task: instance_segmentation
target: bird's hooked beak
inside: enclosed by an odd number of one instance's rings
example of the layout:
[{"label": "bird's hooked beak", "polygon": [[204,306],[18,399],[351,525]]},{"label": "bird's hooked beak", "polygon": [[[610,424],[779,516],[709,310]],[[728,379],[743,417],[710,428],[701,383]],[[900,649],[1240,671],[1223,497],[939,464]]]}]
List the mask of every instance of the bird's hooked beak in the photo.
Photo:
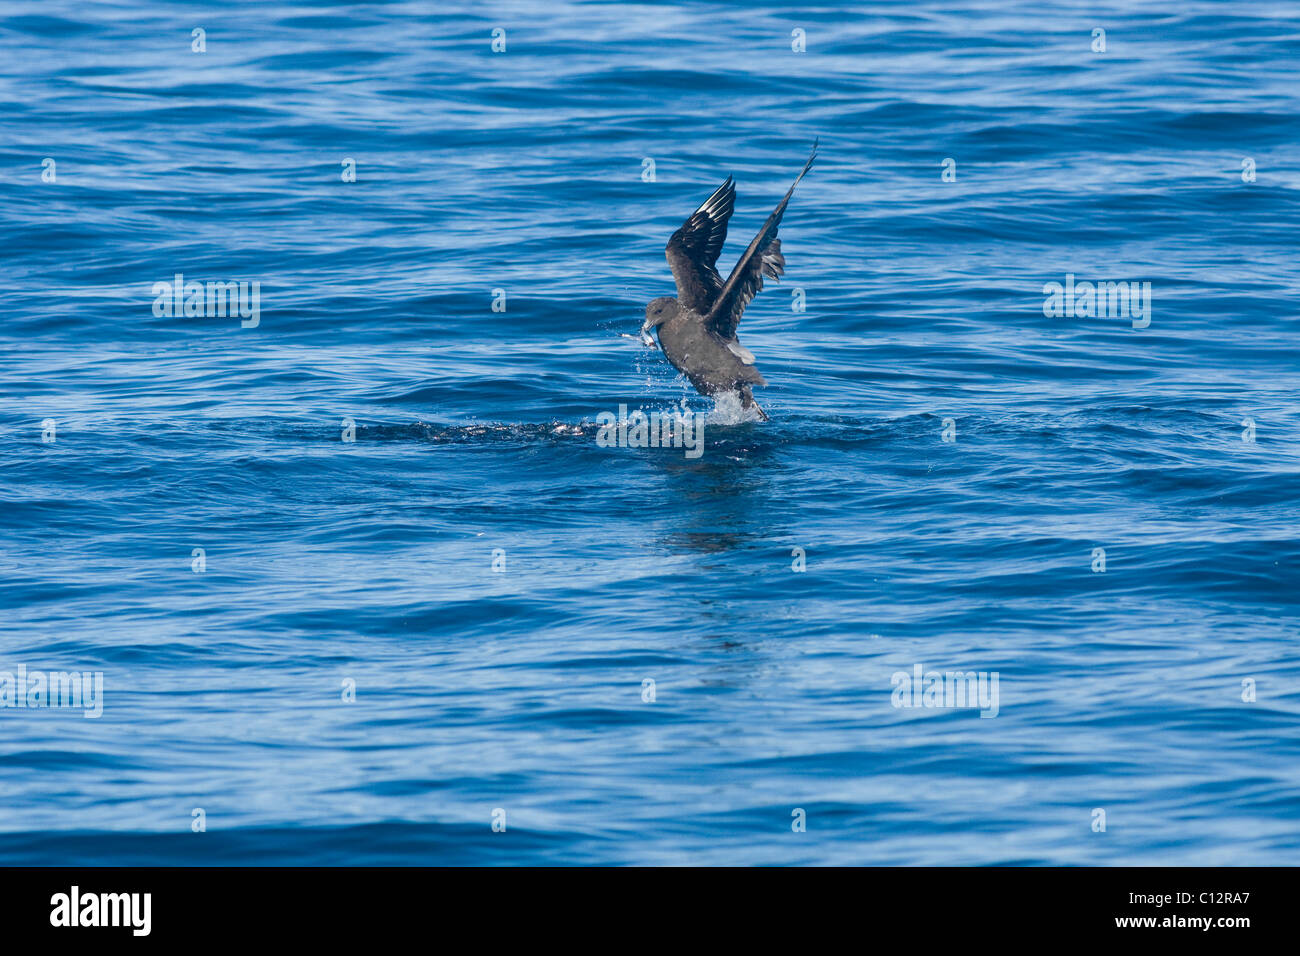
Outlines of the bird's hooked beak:
[{"label": "bird's hooked beak", "polygon": [[653,338],[649,333],[652,327],[648,319],[643,324],[640,330],[640,338],[644,346],[651,348],[656,348],[657,346]]}]

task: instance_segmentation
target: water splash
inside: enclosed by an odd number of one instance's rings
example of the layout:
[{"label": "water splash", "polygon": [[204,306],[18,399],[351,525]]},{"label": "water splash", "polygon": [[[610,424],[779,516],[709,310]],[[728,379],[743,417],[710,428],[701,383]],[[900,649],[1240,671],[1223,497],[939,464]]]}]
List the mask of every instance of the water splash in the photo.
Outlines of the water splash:
[{"label": "water splash", "polygon": [[720,393],[714,397],[714,408],[706,415],[706,425],[729,426],[752,422],[758,422],[762,420],[755,406],[744,408],[739,392]]}]

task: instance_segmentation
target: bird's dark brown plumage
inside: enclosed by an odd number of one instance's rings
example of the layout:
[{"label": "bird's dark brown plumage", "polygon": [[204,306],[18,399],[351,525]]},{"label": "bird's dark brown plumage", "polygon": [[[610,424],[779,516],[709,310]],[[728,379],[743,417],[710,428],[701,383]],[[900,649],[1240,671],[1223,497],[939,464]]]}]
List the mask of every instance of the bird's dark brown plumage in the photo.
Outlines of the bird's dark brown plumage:
[{"label": "bird's dark brown plumage", "polygon": [[734,210],[735,189],[730,176],[671,237],[666,248],[666,255],[677,286],[677,299],[684,307],[703,314],[709,310],[723,286],[723,281],[716,269],[716,262],[726,238],[728,222]]},{"label": "bird's dark brown plumage", "polygon": [[666,357],[704,395],[733,391],[739,392],[744,408],[753,407],[762,418],[768,418],[753,400],[751,386],[767,384],[754,366],[754,355],[741,345],[735,332],[746,307],[763,287],[763,277],[778,279],[783,275],[785,263],[777,230],[796,186],[812,166],[818,149],[815,142],[809,159],[785,195],[740,258],[725,283],[715,268],[735,205],[735,187],[730,176],[671,237],[665,251],[677,289],[677,298],[661,297],[648,304],[642,333],[655,328]]}]

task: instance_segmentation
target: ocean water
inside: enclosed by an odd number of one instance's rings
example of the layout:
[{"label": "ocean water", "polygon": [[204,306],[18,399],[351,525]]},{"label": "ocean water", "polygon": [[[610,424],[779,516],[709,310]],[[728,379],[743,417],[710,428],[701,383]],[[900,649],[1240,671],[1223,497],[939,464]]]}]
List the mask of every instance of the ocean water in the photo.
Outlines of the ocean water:
[{"label": "ocean water", "polygon": [[[0,292],[0,677],[15,675],[0,711],[0,861],[9,864],[1300,864],[1300,339],[1300,149],[1300,6],[1283,3],[898,2],[851,5],[535,3],[48,3],[0,4]],[[749,306],[739,332],[770,384],[757,395],[772,420],[754,424],[698,395],[634,334],[648,299],[674,291],[662,250],[669,235],[728,174],[738,183],[723,276],[801,167],[815,137],[821,157],[795,193],[781,229],[788,270]],[[668,411],[682,403],[706,418],[702,449],[602,447],[600,413]],[[166,314],[155,285],[184,281],[259,283],[255,318]],[[1048,283],[1150,283],[1144,315],[1047,314]],[[998,675],[996,707],[896,705],[915,670]],[[101,716],[17,697],[21,670],[102,673]]]}]

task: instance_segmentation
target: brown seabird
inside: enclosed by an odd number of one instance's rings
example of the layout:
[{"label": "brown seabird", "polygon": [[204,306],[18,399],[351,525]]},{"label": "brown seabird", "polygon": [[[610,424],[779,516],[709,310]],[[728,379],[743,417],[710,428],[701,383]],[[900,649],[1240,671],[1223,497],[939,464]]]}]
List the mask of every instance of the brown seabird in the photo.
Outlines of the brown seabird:
[{"label": "brown seabird", "polygon": [[740,344],[735,331],[745,308],[763,286],[764,276],[779,280],[786,265],[777,233],[784,212],[796,186],[814,163],[817,147],[815,142],[810,157],[790,188],[741,257],[724,284],[716,266],[734,207],[735,189],[730,176],[671,237],[665,251],[677,289],[677,297],[658,297],[648,304],[640,336],[647,345],[654,345],[647,332],[657,328],[659,343],[670,363],[688,378],[697,391],[708,396],[739,391],[743,409],[752,407],[764,421],[769,418],[753,399],[752,386],[767,384],[754,365],[755,356]]}]

